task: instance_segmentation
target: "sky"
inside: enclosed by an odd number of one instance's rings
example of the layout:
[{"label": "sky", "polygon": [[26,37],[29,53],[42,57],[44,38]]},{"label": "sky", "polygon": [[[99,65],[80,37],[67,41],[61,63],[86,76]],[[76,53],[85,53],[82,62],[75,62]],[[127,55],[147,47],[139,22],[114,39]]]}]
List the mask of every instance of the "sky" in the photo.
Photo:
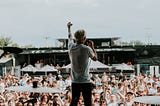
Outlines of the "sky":
[{"label": "sky", "polygon": [[[100,38],[121,37],[120,41],[126,41],[139,40],[145,43],[160,44],[159,36],[160,30],[159,31],[160,25],[160,0],[0,0],[0,35],[2,36],[11,37],[12,41],[22,46],[27,45],[32,45],[36,47],[49,46],[54,46],[58,44],[54,39],[63,38],[67,38],[67,29],[66,25],[70,20],[73,24],[72,33],[79,29],[85,29],[87,33],[87,38]],[[48,38],[46,41],[46,37]]]}]

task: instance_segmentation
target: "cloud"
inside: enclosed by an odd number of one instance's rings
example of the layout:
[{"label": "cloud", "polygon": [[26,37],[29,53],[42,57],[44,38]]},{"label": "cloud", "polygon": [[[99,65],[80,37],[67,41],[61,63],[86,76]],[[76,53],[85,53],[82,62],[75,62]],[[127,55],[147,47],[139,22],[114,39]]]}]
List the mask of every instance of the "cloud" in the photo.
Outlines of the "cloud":
[{"label": "cloud", "polygon": [[42,0],[4,0],[0,2],[0,8],[19,8],[30,7],[34,6],[36,7],[43,6],[46,2],[47,4],[47,0],[46,1]]},{"label": "cloud", "polygon": [[[158,24],[160,16],[159,14],[159,7],[160,1],[156,0],[1,0],[0,5],[0,18],[1,16],[0,25],[0,33],[8,35],[13,35],[14,40],[19,42],[24,43],[23,39],[25,38],[25,43],[32,41],[35,45],[41,39],[45,36],[49,36],[60,37],[66,37],[67,30],[66,29],[66,24],[68,21],[72,21],[74,25],[73,32],[77,29],[82,28],[87,30],[88,36],[93,37],[105,37],[109,35],[116,36],[121,36],[127,39],[132,39],[134,38],[130,37],[135,35],[135,39],[140,39],[144,38],[145,34],[144,28],[149,26],[154,30],[153,36],[159,34],[159,24]],[[35,38],[31,40],[34,36]]]}]

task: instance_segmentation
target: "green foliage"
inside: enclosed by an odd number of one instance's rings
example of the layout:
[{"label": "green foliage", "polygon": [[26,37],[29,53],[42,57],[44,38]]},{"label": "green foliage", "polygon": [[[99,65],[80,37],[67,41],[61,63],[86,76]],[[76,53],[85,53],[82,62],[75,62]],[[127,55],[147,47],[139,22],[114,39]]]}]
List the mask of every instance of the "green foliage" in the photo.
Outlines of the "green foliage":
[{"label": "green foliage", "polygon": [[8,45],[12,44],[11,37],[8,37],[0,36],[0,46],[3,46],[1,47],[6,46],[10,46]]}]

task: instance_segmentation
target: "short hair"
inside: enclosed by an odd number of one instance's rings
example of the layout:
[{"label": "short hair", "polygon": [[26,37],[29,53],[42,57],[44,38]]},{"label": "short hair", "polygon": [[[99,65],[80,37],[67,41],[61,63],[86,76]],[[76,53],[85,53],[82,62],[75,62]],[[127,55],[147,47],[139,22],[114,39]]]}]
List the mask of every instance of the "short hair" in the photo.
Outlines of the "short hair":
[{"label": "short hair", "polygon": [[82,43],[84,41],[85,33],[86,33],[85,30],[81,29],[79,30],[77,30],[74,35],[75,39],[77,43]]},{"label": "short hair", "polygon": [[133,95],[133,93],[131,92],[127,92],[127,94]]}]

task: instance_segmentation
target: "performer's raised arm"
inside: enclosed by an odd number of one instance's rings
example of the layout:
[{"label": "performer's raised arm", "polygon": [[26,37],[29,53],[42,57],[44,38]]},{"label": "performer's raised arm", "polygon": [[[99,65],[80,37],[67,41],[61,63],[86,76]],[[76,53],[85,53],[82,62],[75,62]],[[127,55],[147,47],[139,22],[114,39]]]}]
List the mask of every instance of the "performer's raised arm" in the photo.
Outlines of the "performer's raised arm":
[{"label": "performer's raised arm", "polygon": [[71,31],[71,26],[74,25],[70,22],[67,23],[68,33],[68,49],[70,49],[74,43]]},{"label": "performer's raised arm", "polygon": [[71,30],[71,26],[74,25],[70,22],[67,23],[68,31],[68,38],[72,38]]}]

